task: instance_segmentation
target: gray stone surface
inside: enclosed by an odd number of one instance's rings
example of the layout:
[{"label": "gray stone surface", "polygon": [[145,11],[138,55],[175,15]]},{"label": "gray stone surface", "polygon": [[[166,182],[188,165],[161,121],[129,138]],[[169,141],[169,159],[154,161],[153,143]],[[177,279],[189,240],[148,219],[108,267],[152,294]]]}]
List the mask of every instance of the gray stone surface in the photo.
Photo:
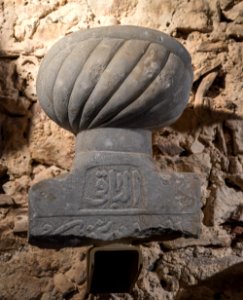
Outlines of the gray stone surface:
[{"label": "gray stone surface", "polygon": [[53,46],[42,63],[38,77],[37,90],[40,103],[47,114],[61,126],[77,134],[76,153],[71,172],[67,175],[43,181],[34,185],[29,192],[29,242],[40,244],[52,241],[70,245],[85,244],[95,244],[114,241],[132,241],[170,238],[177,235],[195,236],[199,235],[200,185],[198,177],[191,173],[160,173],[152,161],[151,128],[156,128],[171,123],[181,115],[187,101],[192,82],[192,71],[189,54],[176,40],[160,32],[132,26],[116,26],[93,29],[69,35]]},{"label": "gray stone surface", "polygon": [[191,59],[185,48],[174,39],[161,32],[146,28],[131,26],[111,26],[82,31],[69,35],[53,46],[42,62],[37,81],[37,93],[40,102],[47,115],[61,126],[75,133],[81,130],[100,127],[158,128],[172,122],[180,116],[186,105],[192,83],[192,74]]}]

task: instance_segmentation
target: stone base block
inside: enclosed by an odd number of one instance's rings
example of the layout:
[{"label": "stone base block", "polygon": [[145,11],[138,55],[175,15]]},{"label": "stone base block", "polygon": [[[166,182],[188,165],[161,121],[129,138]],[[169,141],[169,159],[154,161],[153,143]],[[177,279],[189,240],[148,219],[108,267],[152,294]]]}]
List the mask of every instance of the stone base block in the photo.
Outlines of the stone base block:
[{"label": "stone base block", "polygon": [[29,239],[30,243],[39,245],[53,242],[68,245],[81,245],[106,243],[120,241],[131,242],[166,239],[182,235],[195,237],[199,234],[200,214],[200,182],[197,176],[191,173],[159,173],[148,154],[97,151],[88,153],[80,154],[78,168],[73,168],[69,175],[43,181],[33,186],[29,194]]}]

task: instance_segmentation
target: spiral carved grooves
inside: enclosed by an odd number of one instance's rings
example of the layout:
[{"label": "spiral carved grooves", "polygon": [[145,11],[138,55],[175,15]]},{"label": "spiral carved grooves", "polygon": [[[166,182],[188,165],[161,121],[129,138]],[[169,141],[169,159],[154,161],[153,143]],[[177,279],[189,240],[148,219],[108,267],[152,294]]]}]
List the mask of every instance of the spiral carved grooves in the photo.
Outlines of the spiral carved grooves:
[{"label": "spiral carved grooves", "polygon": [[43,61],[38,75],[37,86],[37,94],[43,108],[50,118],[63,127],[75,133],[85,129],[101,127],[122,127],[155,128],[160,127],[173,121],[180,116],[187,102],[192,82],[192,72],[190,58],[184,47],[168,36],[160,32],[148,29],[131,26],[110,27],[98,28],[72,34],[59,41],[49,52]]}]

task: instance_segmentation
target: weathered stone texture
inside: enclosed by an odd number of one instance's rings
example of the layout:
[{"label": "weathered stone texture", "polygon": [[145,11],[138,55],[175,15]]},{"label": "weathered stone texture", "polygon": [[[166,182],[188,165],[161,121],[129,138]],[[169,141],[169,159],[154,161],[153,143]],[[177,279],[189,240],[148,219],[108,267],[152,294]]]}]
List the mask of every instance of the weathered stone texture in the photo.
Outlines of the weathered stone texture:
[{"label": "weathered stone texture", "polygon": [[26,232],[27,194],[29,187],[42,179],[66,173],[70,169],[74,152],[72,135],[58,127],[44,115],[36,101],[35,82],[41,60],[51,45],[61,37],[71,32],[97,26],[122,24],[146,26],[166,32],[179,40],[191,52],[194,71],[194,83],[188,107],[177,123],[154,134],[154,157],[161,170],[194,172],[200,175],[202,182],[202,236],[198,239],[182,239],[166,242],[141,245],[145,259],[144,268],[132,295],[115,296],[119,299],[242,299],[243,230],[242,221],[243,191],[242,175],[243,167],[243,41],[242,2],[235,0],[198,0],[192,1],[182,0],[164,1],[152,0],[101,1],[97,0],[52,0],[48,1],[28,0],[1,0],[0,5],[0,154],[0,192],[5,196],[0,201],[0,299],[62,299],[69,294],[70,299],[83,299],[85,294],[85,249],[41,250],[27,245]]}]

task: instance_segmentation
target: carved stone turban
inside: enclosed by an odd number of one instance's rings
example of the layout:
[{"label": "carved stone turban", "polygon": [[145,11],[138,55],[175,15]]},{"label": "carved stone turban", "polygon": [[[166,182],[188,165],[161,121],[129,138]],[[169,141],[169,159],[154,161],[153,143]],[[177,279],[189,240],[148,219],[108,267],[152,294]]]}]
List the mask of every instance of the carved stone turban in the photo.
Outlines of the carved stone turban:
[{"label": "carved stone turban", "polygon": [[113,26],[92,29],[71,34],[63,38],[53,46],[44,59],[41,65],[37,81],[37,94],[42,107],[50,118],[60,125],[76,134],[82,130],[101,127],[145,128],[150,129],[157,128],[171,123],[180,116],[186,105],[188,99],[193,77],[190,56],[183,46],[174,39],[158,31],[134,26]]}]

